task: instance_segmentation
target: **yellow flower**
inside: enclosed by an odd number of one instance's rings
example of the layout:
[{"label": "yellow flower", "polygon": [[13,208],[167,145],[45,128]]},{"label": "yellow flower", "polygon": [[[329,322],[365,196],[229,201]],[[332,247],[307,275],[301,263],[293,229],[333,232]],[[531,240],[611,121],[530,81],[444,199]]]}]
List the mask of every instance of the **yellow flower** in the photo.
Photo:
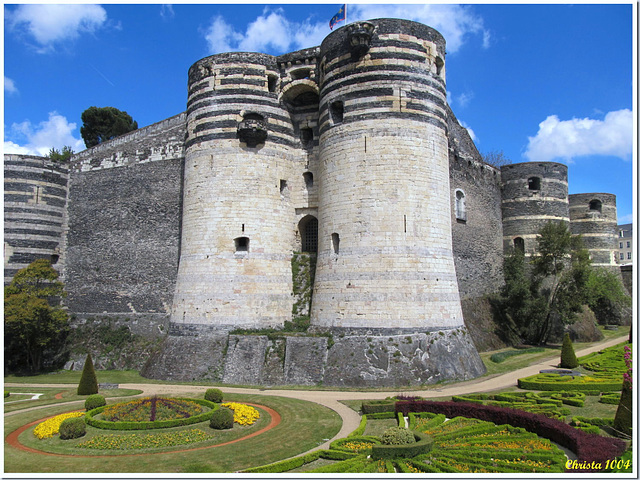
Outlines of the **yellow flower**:
[{"label": "yellow flower", "polygon": [[51,437],[54,435],[59,433],[59,429],[60,425],[65,419],[84,416],[86,414],[83,412],[70,412],[72,413],[61,414],[46,420],[37,425],[34,430],[34,434],[38,439],[42,439]]}]

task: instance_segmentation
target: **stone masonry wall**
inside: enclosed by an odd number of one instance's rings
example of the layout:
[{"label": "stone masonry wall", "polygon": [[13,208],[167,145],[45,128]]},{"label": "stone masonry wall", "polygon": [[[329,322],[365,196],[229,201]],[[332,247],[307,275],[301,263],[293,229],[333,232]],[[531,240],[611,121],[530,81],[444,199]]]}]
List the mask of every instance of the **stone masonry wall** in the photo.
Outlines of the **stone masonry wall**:
[{"label": "stone masonry wall", "polygon": [[165,121],[137,131],[80,153],[72,158],[66,245],[65,283],[69,294],[66,301],[70,311],[80,317],[95,314],[118,314],[133,318],[138,314],[166,317],[170,309],[178,263],[181,214],[183,151],[185,128],[184,115],[179,115]]}]

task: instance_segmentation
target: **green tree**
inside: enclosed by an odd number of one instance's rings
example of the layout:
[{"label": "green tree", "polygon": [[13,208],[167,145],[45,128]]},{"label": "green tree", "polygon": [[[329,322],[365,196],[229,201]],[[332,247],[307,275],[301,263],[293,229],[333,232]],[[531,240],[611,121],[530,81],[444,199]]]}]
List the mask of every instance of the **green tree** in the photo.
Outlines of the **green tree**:
[{"label": "green tree", "polygon": [[631,306],[632,300],[626,292],[619,277],[610,270],[602,269],[593,269],[587,281],[587,294],[588,304],[600,324],[619,324],[622,322],[621,313],[623,307]]},{"label": "green tree", "polygon": [[5,359],[11,368],[22,369],[25,365],[32,374],[42,369],[46,353],[53,358],[59,353],[69,331],[68,314],[58,306],[60,298],[65,295],[63,285],[58,279],[58,274],[51,266],[48,260],[40,259],[16,273],[11,283],[5,289]]},{"label": "green tree", "polygon": [[92,395],[98,393],[98,386],[97,379],[91,355],[92,354],[88,353],[85,362],[81,376],[77,390],[77,395]]},{"label": "green tree", "polygon": [[568,324],[574,321],[585,301],[586,286],[591,270],[589,256],[579,236],[572,236],[565,223],[547,222],[539,232],[536,252],[529,261],[522,251],[515,249],[505,256],[504,267],[505,286],[502,290],[499,308],[504,326],[518,335],[526,342],[536,344],[546,344],[554,323]]},{"label": "green tree", "polygon": [[74,152],[70,146],[64,146],[61,151],[56,150],[55,148],[51,148],[48,156],[52,161],[57,162],[64,163],[68,163],[70,159]]},{"label": "green tree", "polygon": [[573,345],[568,333],[565,333],[564,335],[561,353],[561,357],[560,366],[562,368],[571,368],[569,369],[577,368],[579,364],[574,350]]},{"label": "green tree", "polygon": [[127,112],[119,110],[113,107],[100,107],[91,106],[81,114],[83,125],[80,132],[87,148],[89,148],[116,137],[137,129],[138,125]]}]

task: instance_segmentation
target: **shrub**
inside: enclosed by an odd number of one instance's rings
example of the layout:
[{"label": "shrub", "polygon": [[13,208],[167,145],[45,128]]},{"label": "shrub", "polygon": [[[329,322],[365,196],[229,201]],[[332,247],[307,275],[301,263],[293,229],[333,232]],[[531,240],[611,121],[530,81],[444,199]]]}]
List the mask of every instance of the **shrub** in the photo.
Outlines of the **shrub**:
[{"label": "shrub", "polygon": [[5,390],[4,393],[4,398],[6,398],[10,396],[10,392]]},{"label": "shrub", "polygon": [[378,401],[362,402],[362,413],[365,414],[377,413],[388,412],[394,412],[395,401],[391,400],[382,400]]},{"label": "shrub", "polygon": [[90,352],[86,358],[81,377],[78,387],[77,392],[78,395],[90,395],[98,393],[98,386],[97,379],[93,364],[92,358]]},{"label": "shrub", "polygon": [[613,428],[624,435],[631,435],[631,429],[633,424],[632,413],[633,393],[630,387],[625,384],[622,390],[619,404],[614,419]]},{"label": "shrub", "polygon": [[217,430],[228,429],[232,428],[234,423],[234,415],[233,411],[226,407],[222,407],[215,411],[211,418],[210,423],[210,427]]},{"label": "shrub", "polygon": [[561,355],[560,368],[577,368],[579,364],[574,350],[573,345],[568,333],[564,334],[562,349],[561,351]]},{"label": "shrub", "polygon": [[103,396],[98,394],[88,396],[85,402],[85,410],[87,411],[92,410],[96,408],[101,407],[106,405],[106,401]]},{"label": "shrub", "polygon": [[86,426],[85,421],[83,417],[66,418],[60,425],[59,430],[59,434],[60,438],[64,440],[71,439],[80,438],[86,434]]},{"label": "shrub", "polygon": [[214,388],[210,388],[212,389],[207,389],[204,396],[205,400],[207,400],[214,403],[221,403],[223,399],[223,393],[220,389]]},{"label": "shrub", "polygon": [[430,436],[420,432],[410,431],[405,429],[406,432],[410,433],[414,440],[410,443],[387,445],[372,445],[371,458],[376,459],[391,459],[400,457],[409,458],[429,452],[433,447],[433,440]]},{"label": "shrub", "polygon": [[381,441],[383,445],[403,445],[413,443],[415,443],[414,433],[405,428],[397,427],[391,427],[385,431],[381,437]]}]

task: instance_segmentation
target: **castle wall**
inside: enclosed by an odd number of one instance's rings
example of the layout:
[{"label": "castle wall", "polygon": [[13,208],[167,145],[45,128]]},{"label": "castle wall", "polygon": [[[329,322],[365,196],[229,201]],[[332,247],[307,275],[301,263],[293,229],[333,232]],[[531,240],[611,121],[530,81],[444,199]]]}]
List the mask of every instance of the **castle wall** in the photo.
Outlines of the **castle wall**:
[{"label": "castle wall", "polygon": [[528,162],[501,166],[502,182],[502,192],[503,245],[505,252],[514,247],[523,248],[525,253],[529,255],[534,253],[537,245],[536,238],[542,227],[550,221],[569,223],[569,212],[567,166],[562,164],[551,162]]},{"label": "castle wall", "polygon": [[617,229],[617,219],[616,196],[612,194],[602,193],[569,194],[569,209],[571,224],[571,233],[575,235],[581,235],[585,246],[589,252],[593,266],[613,268],[617,273],[619,269],[615,256],[618,238]]},{"label": "castle wall", "polygon": [[503,283],[502,264],[502,242],[503,242],[501,201],[500,170],[483,162],[466,129],[459,124],[452,111],[448,111],[450,192],[452,236],[453,251],[459,291],[462,300],[473,299],[498,291]]},{"label": "castle wall", "polygon": [[26,267],[35,260],[43,258],[49,260],[57,270],[61,270],[64,261],[63,230],[68,182],[68,166],[43,157],[7,154],[4,158],[4,283],[8,285],[18,270]]},{"label": "castle wall", "polygon": [[321,44],[320,144],[319,246],[311,318],[312,325],[317,327],[434,329],[458,327],[463,324],[451,247],[448,159],[446,129],[446,91],[443,66],[444,40],[434,29],[412,22],[385,19],[370,21],[375,27],[368,52],[356,60],[350,50],[352,25],[336,30]]},{"label": "castle wall", "polygon": [[181,114],[154,125],[136,131],[77,154],[72,159],[68,201],[68,223],[66,237],[65,283],[68,294],[66,301],[70,311],[80,318],[100,314],[134,318],[138,315],[146,319],[157,317],[159,321],[167,317],[172,299],[178,262],[185,116]]}]

